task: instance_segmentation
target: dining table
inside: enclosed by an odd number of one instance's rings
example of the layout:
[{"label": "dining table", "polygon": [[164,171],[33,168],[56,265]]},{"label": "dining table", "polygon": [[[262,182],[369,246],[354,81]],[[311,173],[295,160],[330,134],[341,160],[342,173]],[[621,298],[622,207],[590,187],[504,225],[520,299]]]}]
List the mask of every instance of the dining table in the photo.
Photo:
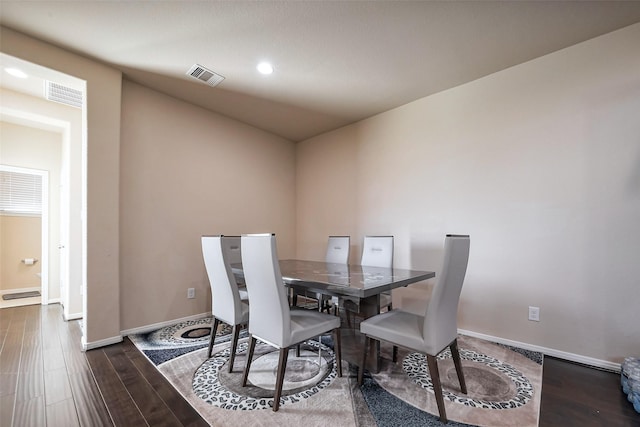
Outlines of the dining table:
[{"label": "dining table", "polygon": [[[297,290],[314,294],[318,293],[338,298],[342,305],[347,303],[358,312],[361,317],[368,318],[380,313],[380,294],[386,292],[435,277],[436,272],[395,268],[374,267],[350,264],[337,264],[318,261],[291,259],[279,260],[280,269],[284,285]],[[380,368],[380,349],[379,342],[375,341],[375,345],[371,345],[367,357],[367,368],[372,372],[378,372]],[[349,332],[354,339],[356,349],[349,358],[351,362],[359,365],[363,342],[357,329]],[[244,276],[241,264],[232,264],[232,272],[241,280]]]}]

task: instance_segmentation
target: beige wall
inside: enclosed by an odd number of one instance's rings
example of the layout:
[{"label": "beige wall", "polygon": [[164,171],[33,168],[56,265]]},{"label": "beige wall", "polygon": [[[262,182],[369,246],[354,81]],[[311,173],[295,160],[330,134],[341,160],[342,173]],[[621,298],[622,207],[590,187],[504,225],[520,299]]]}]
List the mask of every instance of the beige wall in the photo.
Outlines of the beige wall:
[{"label": "beige wall", "polygon": [[40,280],[36,273],[41,273],[41,262],[31,265],[27,265],[20,261],[27,258],[41,259],[41,218],[33,216],[16,216],[0,215],[0,291],[6,291],[16,289],[40,287]]},{"label": "beige wall", "polygon": [[[49,249],[48,268],[48,300],[58,300],[60,296],[60,261],[58,245],[60,241],[60,198],[62,142],[63,137],[60,132],[49,131],[8,122],[0,121],[0,164],[48,171],[49,188],[48,186],[49,202],[48,210],[49,220],[48,245]],[[19,108],[28,104],[30,110],[37,111],[51,103],[29,96],[6,90],[0,90],[0,95],[2,99],[2,106],[9,106]],[[55,104],[49,111],[55,111],[64,116],[65,110],[69,108]],[[2,245],[3,261],[14,262],[14,256],[5,257],[4,251],[10,250],[10,246]],[[30,255],[22,255],[18,260],[27,257],[34,257],[42,259],[40,246],[37,250],[38,256]],[[39,263],[36,272],[40,272],[43,264]],[[42,230],[38,229],[38,242]],[[35,286],[41,286],[38,279]],[[28,271],[34,270],[29,267]]]},{"label": "beige wall", "polygon": [[[120,330],[207,311],[210,304],[197,240],[202,233],[277,232],[281,257],[322,258],[328,233],[353,235],[352,259],[357,260],[363,234],[395,234],[397,266],[439,270],[442,238],[448,232],[472,234],[472,254],[460,308],[460,328],[618,363],[623,356],[637,352],[639,315],[634,303],[639,300],[640,186],[639,169],[640,53],[640,24],[509,69],[293,146],[287,141],[126,82],[122,100],[122,138],[120,131],[121,107],[121,73],[102,65],[4,28],[0,31],[1,51],[88,80],[87,297],[86,341],[99,344],[119,335]],[[527,305],[541,306],[541,323],[526,321]],[[197,299],[186,300],[186,287],[196,287]],[[405,292],[419,297],[426,284]],[[397,304],[407,305],[406,295],[394,294]]]},{"label": "beige wall", "polygon": [[[356,244],[357,260],[363,234],[393,234],[396,238],[395,266],[439,270],[444,233],[470,233],[472,241],[470,262],[459,309],[459,328],[606,361],[619,362],[625,356],[638,353],[640,340],[640,285],[640,261],[640,76],[640,24],[609,34],[412,103],[345,128],[300,143],[297,148],[297,257],[322,259],[327,234],[349,233]],[[430,286],[426,284],[394,295],[395,304],[409,305]],[[527,321],[528,305],[540,307],[540,323]]]},{"label": "beige wall", "polygon": [[120,336],[119,311],[119,169],[121,87],[122,76],[121,72],[96,62],[0,26],[0,51],[7,54],[86,80],[87,109],[84,119],[86,128],[85,154],[86,162],[86,216],[81,210],[71,213],[87,219],[82,223],[86,230],[86,271],[79,273],[86,278],[84,343],[97,344],[118,340]]},{"label": "beige wall", "polygon": [[[221,234],[234,235],[257,232],[276,232],[281,257],[295,256],[295,145],[291,142],[167,96],[125,80],[123,86],[122,110],[120,214],[121,326],[125,330],[205,312],[211,310],[211,298],[201,253],[200,236],[204,234]],[[196,299],[187,299],[187,290],[190,286],[196,289]]]}]

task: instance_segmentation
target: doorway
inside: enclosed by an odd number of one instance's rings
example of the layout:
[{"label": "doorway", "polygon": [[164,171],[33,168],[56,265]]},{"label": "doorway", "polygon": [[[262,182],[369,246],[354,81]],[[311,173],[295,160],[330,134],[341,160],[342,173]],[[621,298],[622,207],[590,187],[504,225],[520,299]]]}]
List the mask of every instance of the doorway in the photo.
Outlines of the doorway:
[{"label": "doorway", "polygon": [[0,255],[3,267],[0,272],[0,292],[2,296],[0,308],[14,307],[35,304],[48,303],[49,297],[49,208],[49,171],[17,167],[0,164],[0,237]]},{"label": "doorway", "polygon": [[[19,79],[3,74],[0,84],[1,99],[0,108],[0,121],[40,132],[54,133],[57,137],[59,152],[57,156],[57,172],[50,175],[50,188],[55,194],[50,194],[49,205],[49,260],[48,295],[42,292],[42,303],[60,303],[63,307],[63,318],[67,320],[84,318],[83,302],[85,242],[82,211],[84,200],[83,190],[86,173],[83,160],[86,155],[86,107],[83,101],[86,88],[85,81],[0,52],[1,72],[8,67],[21,69],[28,78]],[[67,99],[46,89],[54,87],[60,89],[63,85],[62,95],[71,94],[74,99]],[[26,165],[4,160],[9,152],[3,150],[1,162],[19,166]],[[42,154],[37,150],[31,150],[24,157],[40,158]],[[51,216],[59,218],[53,226]]]}]

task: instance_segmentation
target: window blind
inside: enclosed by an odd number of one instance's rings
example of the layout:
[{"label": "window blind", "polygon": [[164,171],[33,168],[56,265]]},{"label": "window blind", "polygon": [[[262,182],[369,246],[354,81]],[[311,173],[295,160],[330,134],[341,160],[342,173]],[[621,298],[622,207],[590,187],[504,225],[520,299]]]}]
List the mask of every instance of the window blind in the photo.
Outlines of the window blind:
[{"label": "window blind", "polygon": [[42,177],[38,175],[8,171],[0,171],[0,212],[5,213],[28,214],[42,214],[42,209],[41,201],[42,195]]}]

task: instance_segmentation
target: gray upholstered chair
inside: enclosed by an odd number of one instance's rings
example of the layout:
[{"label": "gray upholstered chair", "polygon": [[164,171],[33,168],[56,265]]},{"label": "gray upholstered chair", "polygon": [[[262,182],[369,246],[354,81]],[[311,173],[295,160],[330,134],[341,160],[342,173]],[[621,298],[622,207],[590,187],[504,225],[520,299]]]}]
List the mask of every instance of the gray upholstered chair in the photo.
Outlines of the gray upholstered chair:
[{"label": "gray upholstered chair", "polygon": [[[224,251],[227,256],[226,260],[229,265],[237,264],[241,264],[242,260],[241,255],[241,236],[227,236],[225,235],[222,241],[223,245]],[[246,301],[248,300],[248,294],[243,280],[239,280],[236,278],[235,280],[238,286],[241,300]]]},{"label": "gray upholstered chair", "polygon": [[340,335],[340,321],[339,317],[315,311],[290,309],[287,298],[287,291],[283,283],[277,255],[275,235],[261,235],[243,235],[241,247],[244,274],[250,301],[260,301],[259,305],[255,303],[250,304],[250,315],[251,321],[249,325],[250,342],[242,385],[246,386],[257,338],[280,350],[274,397],[273,412],[278,410],[289,350],[292,346],[330,331],[334,331],[335,353],[338,375],[342,377],[341,368]]},{"label": "gray upholstered chair", "polygon": [[427,305],[425,315],[421,316],[396,309],[370,318],[360,323],[360,332],[365,335],[365,343],[362,360],[358,375],[359,384],[362,384],[363,374],[367,353],[372,340],[385,341],[408,349],[426,354],[429,370],[433,385],[441,421],[447,421],[438,369],[436,356],[448,347],[450,347],[462,393],[467,393],[457,342],[457,313],[459,299],[467,267],[470,243],[469,236],[448,235],[445,239],[443,267]]},{"label": "gray upholstered chair", "polygon": [[249,318],[249,305],[242,301],[229,262],[229,255],[225,249],[229,246],[225,236],[202,236],[201,240],[203,257],[212,292],[212,313],[214,318],[207,357],[211,357],[217,329],[221,321],[233,326],[231,349],[231,356],[229,362],[229,372],[232,372],[240,329],[242,325],[247,325]]}]

